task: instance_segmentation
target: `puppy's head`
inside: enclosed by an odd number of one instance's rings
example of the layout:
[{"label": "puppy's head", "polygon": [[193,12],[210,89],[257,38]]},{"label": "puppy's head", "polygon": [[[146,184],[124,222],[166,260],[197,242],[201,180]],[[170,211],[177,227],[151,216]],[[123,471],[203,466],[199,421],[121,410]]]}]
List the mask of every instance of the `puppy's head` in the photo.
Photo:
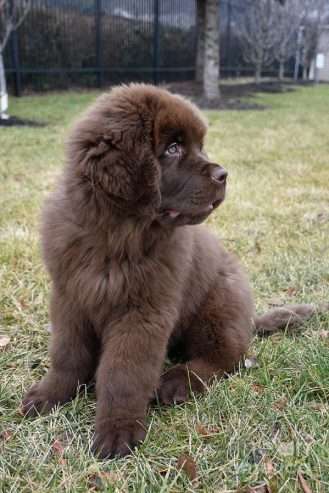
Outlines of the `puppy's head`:
[{"label": "puppy's head", "polygon": [[160,184],[161,202],[159,219],[162,223],[177,225],[201,223],[224,199],[225,193],[227,172],[224,168],[210,161],[203,147],[207,127],[203,116],[197,107],[179,96],[166,93],[163,97],[163,101],[155,118],[155,153],[161,169],[161,180]]},{"label": "puppy's head", "polygon": [[123,214],[139,217],[149,217],[162,223],[174,225],[195,224],[203,221],[224,199],[227,173],[223,168],[210,161],[203,149],[203,142],[206,131],[206,123],[200,111],[193,105],[181,97],[150,85],[138,84],[114,88],[111,92],[100,97],[76,125],[69,140],[68,155],[71,168],[88,189],[107,198],[109,203]]}]

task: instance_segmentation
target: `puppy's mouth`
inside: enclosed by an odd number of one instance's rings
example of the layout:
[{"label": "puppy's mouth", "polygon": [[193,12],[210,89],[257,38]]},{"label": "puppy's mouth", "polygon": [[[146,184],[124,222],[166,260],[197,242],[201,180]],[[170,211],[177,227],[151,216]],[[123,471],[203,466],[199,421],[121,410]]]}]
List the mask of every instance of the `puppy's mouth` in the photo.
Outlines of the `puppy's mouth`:
[{"label": "puppy's mouth", "polygon": [[176,209],[166,209],[160,210],[159,221],[165,224],[171,224],[176,226],[183,225],[187,225],[198,224],[204,221],[211,213],[215,209],[223,202],[224,198],[216,200],[208,205],[192,211],[183,211]]}]

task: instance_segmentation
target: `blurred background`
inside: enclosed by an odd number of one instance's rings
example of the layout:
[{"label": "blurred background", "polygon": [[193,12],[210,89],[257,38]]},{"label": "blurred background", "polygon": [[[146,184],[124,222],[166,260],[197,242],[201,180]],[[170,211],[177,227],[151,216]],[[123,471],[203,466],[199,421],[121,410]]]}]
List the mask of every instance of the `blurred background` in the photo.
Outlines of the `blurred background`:
[{"label": "blurred background", "polygon": [[30,92],[73,88],[99,88],[123,82],[138,81],[158,83],[196,82],[200,85],[181,90],[196,93],[207,101],[220,99],[218,80],[228,78],[254,77],[256,83],[261,83],[262,77],[303,81],[329,81],[329,2],[325,0],[0,0],[0,89],[2,97],[2,114],[6,113],[7,91],[17,96]]}]

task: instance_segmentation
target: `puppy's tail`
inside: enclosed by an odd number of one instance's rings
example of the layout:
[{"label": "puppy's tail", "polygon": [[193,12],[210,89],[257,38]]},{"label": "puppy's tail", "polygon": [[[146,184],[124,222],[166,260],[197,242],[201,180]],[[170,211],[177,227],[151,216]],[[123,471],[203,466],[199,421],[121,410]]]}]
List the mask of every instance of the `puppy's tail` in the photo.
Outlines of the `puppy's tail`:
[{"label": "puppy's tail", "polygon": [[322,314],[329,311],[329,303],[324,303],[316,307],[314,304],[293,304],[275,308],[260,316],[256,316],[254,320],[255,330],[257,334],[265,336],[282,329],[295,329],[316,314]]}]

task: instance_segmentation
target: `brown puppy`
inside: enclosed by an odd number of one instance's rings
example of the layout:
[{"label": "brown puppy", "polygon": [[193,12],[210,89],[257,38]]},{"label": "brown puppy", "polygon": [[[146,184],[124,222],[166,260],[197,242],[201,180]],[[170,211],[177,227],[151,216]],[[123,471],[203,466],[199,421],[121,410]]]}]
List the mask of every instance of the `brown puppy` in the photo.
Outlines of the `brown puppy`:
[{"label": "brown puppy", "polygon": [[[42,238],[44,259],[52,280],[50,315],[53,327],[51,350],[51,366],[46,376],[27,393],[22,404],[25,414],[47,411],[74,396],[79,385],[87,383],[96,375],[97,410],[96,419],[95,450],[101,457],[124,455],[145,436],[144,421],[148,404],[157,390],[160,401],[166,404],[184,401],[191,391],[203,391],[203,382],[232,371],[248,347],[254,326],[254,307],[249,284],[238,262],[204,226],[191,226],[202,222],[224,199],[227,173],[223,168],[210,161],[202,148],[207,125],[197,107],[180,97],[149,85],[131,85],[117,88],[100,97],[76,125],[69,140],[67,164],[57,190],[47,201],[43,219]],[[282,310],[255,322],[266,331],[287,323],[292,312]],[[182,362],[161,376],[164,360],[168,351]],[[315,310],[305,306],[300,313],[308,315]],[[293,320],[300,319],[294,311]]]}]

